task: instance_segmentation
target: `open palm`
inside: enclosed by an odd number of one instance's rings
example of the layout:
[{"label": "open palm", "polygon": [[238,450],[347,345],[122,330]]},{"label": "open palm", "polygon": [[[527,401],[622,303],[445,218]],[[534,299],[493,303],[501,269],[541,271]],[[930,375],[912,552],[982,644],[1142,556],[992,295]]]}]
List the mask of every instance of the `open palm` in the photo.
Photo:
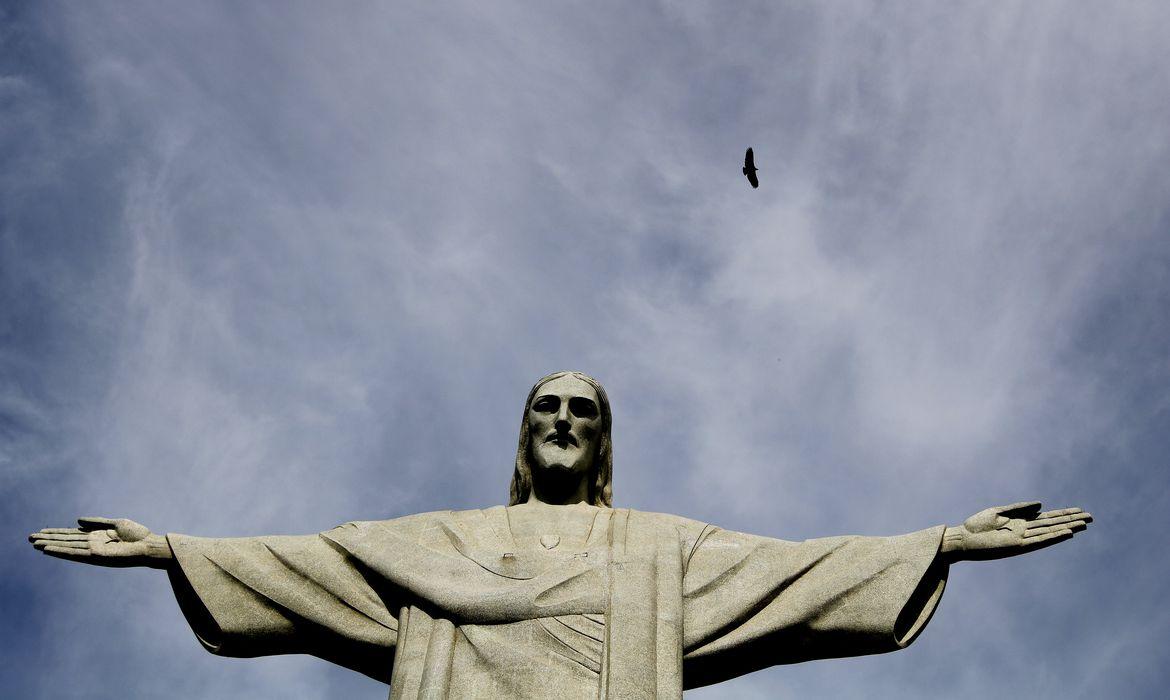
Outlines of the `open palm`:
[{"label": "open palm", "polygon": [[29,536],[29,540],[35,548],[50,556],[97,565],[115,567],[152,566],[160,569],[170,557],[169,547],[163,537],[154,534],[145,526],[131,520],[122,518],[116,519],[92,517],[78,519],[79,528],[45,528]]},{"label": "open palm", "polygon": [[1092,523],[1092,516],[1077,507],[1040,512],[1041,502],[1021,502],[1010,505],[985,509],[968,518],[961,526],[947,529],[942,549],[944,553],[951,553],[957,560],[990,560],[1019,555],[1047,547],[1069,539]]}]

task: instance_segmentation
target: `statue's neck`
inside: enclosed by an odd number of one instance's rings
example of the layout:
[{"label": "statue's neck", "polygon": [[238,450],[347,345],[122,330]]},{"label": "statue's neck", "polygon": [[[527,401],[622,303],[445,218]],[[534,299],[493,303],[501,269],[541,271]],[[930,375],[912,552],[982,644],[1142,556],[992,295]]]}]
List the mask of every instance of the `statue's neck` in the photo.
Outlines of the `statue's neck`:
[{"label": "statue's neck", "polygon": [[584,475],[533,474],[532,488],[527,502],[551,505],[571,505],[577,503],[589,503],[588,481]]}]

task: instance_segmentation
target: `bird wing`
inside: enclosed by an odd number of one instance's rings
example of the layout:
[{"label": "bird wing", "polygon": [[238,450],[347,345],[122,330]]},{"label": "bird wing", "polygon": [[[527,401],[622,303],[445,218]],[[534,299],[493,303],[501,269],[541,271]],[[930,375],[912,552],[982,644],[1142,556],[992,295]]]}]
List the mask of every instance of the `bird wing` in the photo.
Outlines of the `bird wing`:
[{"label": "bird wing", "polygon": [[750,147],[748,147],[745,156],[745,163],[744,167],[749,170],[755,170],[753,149]]},{"label": "bird wing", "polygon": [[753,188],[758,188],[759,185],[755,170],[745,170],[748,179],[750,183]]}]

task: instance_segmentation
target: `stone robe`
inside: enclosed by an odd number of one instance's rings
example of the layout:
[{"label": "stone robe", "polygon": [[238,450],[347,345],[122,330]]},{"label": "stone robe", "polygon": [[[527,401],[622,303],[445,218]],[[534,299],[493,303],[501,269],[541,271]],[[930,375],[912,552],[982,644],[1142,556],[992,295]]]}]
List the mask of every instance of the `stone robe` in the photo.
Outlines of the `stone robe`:
[{"label": "stone robe", "polygon": [[392,520],[349,523],[318,535],[219,539],[167,535],[179,565],[170,574],[181,607],[203,645],[214,654],[243,657],[290,653],[308,653],[390,683],[390,698],[680,698],[683,690],[714,683],[777,664],[893,651],[909,644],[924,627],[941,597],[947,573],[937,556],[944,526],[895,537],[830,537],[797,543],[729,531],[677,516],[575,504],[576,527],[542,536],[542,544],[520,548],[511,534],[508,508],[420,514]]}]

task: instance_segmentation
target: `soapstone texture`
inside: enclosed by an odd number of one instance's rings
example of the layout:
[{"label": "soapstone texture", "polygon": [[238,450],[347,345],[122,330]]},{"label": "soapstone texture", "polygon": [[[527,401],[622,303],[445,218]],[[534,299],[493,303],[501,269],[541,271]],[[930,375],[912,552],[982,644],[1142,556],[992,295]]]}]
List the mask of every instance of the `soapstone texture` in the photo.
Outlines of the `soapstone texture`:
[{"label": "soapstone texture", "polygon": [[391,684],[390,698],[598,698],[664,698],[776,664],[893,651],[910,643],[928,620],[942,594],[947,569],[936,562],[943,526],[890,538],[834,537],[797,543],[728,531],[676,516],[575,504],[555,548],[519,546],[509,534],[509,508],[431,513],[384,521],[349,523],[316,536],[221,539],[168,535],[179,566],[170,573],[182,608],[203,645],[215,654],[244,657],[286,653],[312,654]]},{"label": "soapstone texture", "polygon": [[47,528],[29,536],[33,546],[54,557],[109,567],[145,566],[167,570],[181,609],[201,643],[214,654],[238,657],[307,653],[390,684],[390,698],[441,698],[680,698],[684,690],[720,682],[773,665],[895,651],[914,641],[940,601],[951,562],[1013,557],[1067,540],[1093,520],[1078,507],[1042,512],[1038,501],[981,510],[956,527],[940,526],[895,537],[833,537],[794,542],[729,531],[682,517],[612,507],[612,412],[603,386],[580,372],[558,372],[538,380],[526,398],[508,505],[479,510],[434,512],[380,521],[347,523],[317,535],[211,539],[174,534],[163,537],[128,519],[80,518],[78,528]]}]

